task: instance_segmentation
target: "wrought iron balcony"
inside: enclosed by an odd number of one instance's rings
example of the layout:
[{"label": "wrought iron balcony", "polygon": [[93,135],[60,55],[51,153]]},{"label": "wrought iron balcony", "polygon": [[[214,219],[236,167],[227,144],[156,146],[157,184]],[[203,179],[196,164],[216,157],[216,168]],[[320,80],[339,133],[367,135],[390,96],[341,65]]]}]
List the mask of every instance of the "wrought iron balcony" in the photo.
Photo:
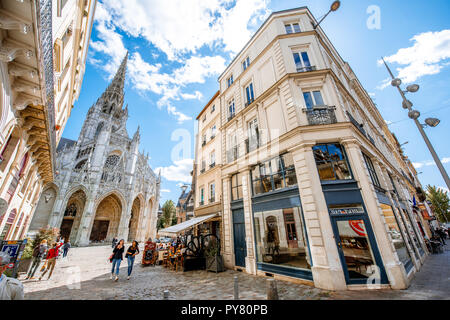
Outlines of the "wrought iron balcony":
[{"label": "wrought iron balcony", "polygon": [[306,113],[309,124],[310,125],[322,125],[333,124],[337,123],[337,119],[335,113],[335,111],[336,107],[332,106],[315,106],[314,108],[310,109],[303,109],[303,113],[304,111]]},{"label": "wrought iron balcony", "polygon": [[205,204],[204,201],[200,201],[199,204],[199,206],[203,206]]},{"label": "wrought iron balcony", "polygon": [[233,113],[228,116],[228,121],[230,121],[235,117],[235,113]]},{"label": "wrought iron balcony", "polygon": [[205,168],[201,168],[200,173],[203,174],[204,173],[206,169]]},{"label": "wrought iron balcony", "polygon": [[210,164],[210,169],[214,168],[216,164],[214,163],[216,162]]},{"label": "wrought iron balcony", "polygon": [[206,140],[203,140],[202,145],[202,147],[206,145],[207,141],[206,143]]},{"label": "wrought iron balcony", "polygon": [[209,199],[209,203],[214,203],[215,201],[215,197],[213,197]]},{"label": "wrought iron balcony", "polygon": [[351,122],[363,135],[367,136],[367,134],[364,128],[363,129],[364,124],[360,124],[347,110],[347,114]]},{"label": "wrought iron balcony", "polygon": [[314,66],[310,66],[306,67],[297,67],[297,72],[299,73],[306,72],[315,71],[318,69]]},{"label": "wrought iron balcony", "polygon": [[254,99],[252,99],[245,102],[245,107],[247,107],[253,103],[254,101]]},{"label": "wrought iron balcony", "polygon": [[236,147],[233,147],[229,150],[227,152],[227,162],[230,163],[238,159],[239,155],[239,150],[238,146],[234,146]]}]

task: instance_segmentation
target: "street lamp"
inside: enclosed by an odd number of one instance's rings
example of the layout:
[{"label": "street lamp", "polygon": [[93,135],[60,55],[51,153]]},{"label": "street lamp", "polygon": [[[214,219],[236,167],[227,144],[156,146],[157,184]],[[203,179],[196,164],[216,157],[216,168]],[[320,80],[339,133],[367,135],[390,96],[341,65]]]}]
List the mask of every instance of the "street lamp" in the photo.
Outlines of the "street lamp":
[{"label": "street lamp", "polygon": [[331,12],[335,12],[336,11],[340,8],[341,4],[341,1],[337,0],[338,1],[334,1],[330,7],[330,9],[320,21],[316,24],[313,27],[314,31],[321,23]]},{"label": "street lamp", "polygon": [[404,109],[409,109],[408,116],[414,121],[426,144],[448,188],[450,189],[450,179],[438,156],[433,147],[424,130],[424,127],[428,126],[431,127],[435,127],[440,124],[440,120],[436,118],[427,118],[425,121],[425,125],[420,123],[418,119],[420,116],[420,112],[412,109],[413,103],[406,98],[406,93],[414,93],[419,91],[420,86],[416,84],[408,85],[405,92],[400,87],[402,83],[401,79],[395,78],[391,70],[383,57],[382,59],[388,71],[392,78],[392,86],[396,87],[403,99],[402,105]]}]

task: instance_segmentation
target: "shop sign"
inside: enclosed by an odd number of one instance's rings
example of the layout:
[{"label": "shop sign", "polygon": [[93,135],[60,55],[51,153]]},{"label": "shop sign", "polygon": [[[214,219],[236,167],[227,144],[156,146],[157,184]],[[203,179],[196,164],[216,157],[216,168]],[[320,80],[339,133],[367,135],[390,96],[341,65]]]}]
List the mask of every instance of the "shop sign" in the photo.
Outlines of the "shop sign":
[{"label": "shop sign", "polygon": [[365,214],[365,212],[363,208],[361,207],[355,207],[351,208],[335,208],[329,209],[329,214],[332,215],[348,215]]}]

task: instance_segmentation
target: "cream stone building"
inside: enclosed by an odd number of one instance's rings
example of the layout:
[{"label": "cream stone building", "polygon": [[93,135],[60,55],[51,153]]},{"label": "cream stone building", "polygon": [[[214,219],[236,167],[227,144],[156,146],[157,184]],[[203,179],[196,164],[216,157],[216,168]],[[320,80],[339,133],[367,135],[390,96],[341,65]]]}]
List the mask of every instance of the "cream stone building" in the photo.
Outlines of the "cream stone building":
[{"label": "cream stone building", "polygon": [[56,168],[56,149],[74,102],[78,97],[81,88],[96,4],[96,0],[31,0],[27,1],[5,0],[0,2],[0,152],[0,201],[6,208],[5,215],[0,217],[0,239],[16,239],[23,238],[27,231],[40,194],[44,185],[53,181]]},{"label": "cream stone building", "polygon": [[31,223],[30,232],[34,232],[46,226],[59,228],[61,236],[78,246],[85,246],[95,243],[111,242],[114,237],[128,241],[136,240],[140,242],[156,235],[156,229],[161,178],[155,175],[148,163],[149,157],[139,152],[140,137],[139,128],[132,138],[128,136],[126,125],[128,117],[128,105],[124,109],[124,87],[128,54],[123,61],[114,78],[102,95],[89,110],[77,142],[63,138],[58,146],[56,179],[53,183],[46,185]]},{"label": "cream stone building", "polygon": [[[217,129],[221,147],[219,152],[215,142],[209,142],[208,136],[204,146],[197,146],[197,164],[200,168],[196,181],[196,213],[208,204],[207,192],[202,193],[218,173],[209,174],[206,167],[208,153],[214,148],[222,180],[221,188],[223,253],[226,266],[253,274],[313,284],[317,287],[330,290],[363,289],[373,287],[400,289],[407,288],[413,276],[421,267],[427,254],[427,250],[415,218],[412,206],[416,180],[409,177],[398,147],[382,116],[348,64],[343,60],[321,28],[314,29],[315,19],[306,6],[273,13],[264,23],[219,78],[220,91],[213,104],[220,109],[220,125]],[[199,140],[215,121],[207,109],[199,116]],[[208,117],[202,120],[203,113]]]}]

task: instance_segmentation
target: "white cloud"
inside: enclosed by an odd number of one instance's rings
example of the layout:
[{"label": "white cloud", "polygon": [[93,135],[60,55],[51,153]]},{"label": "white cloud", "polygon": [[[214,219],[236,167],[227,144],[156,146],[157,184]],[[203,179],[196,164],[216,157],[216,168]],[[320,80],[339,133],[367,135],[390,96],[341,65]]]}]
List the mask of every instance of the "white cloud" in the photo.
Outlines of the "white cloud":
[{"label": "white cloud", "polygon": [[156,171],[161,170],[161,176],[170,181],[174,181],[178,182],[189,183],[193,180],[190,174],[193,168],[193,159],[185,159],[178,161],[174,161],[174,165],[166,167],[161,167],[156,169]]},{"label": "white cloud", "polygon": [[165,193],[171,193],[171,190],[167,189],[161,189],[160,192]]},{"label": "white cloud", "polygon": [[[436,74],[440,73],[443,68],[448,65],[448,60],[450,57],[450,29],[446,29],[438,32],[427,32],[416,35],[411,39],[413,45],[409,47],[400,49],[395,54],[385,58],[386,61],[390,63],[397,63],[403,67],[397,68],[398,76],[406,83],[411,83],[423,76]],[[384,89],[389,84],[386,84],[385,80],[379,89]],[[382,64],[381,60],[377,63]]]},{"label": "white cloud", "polygon": [[[413,162],[413,166],[417,169],[419,169],[426,166],[434,166],[436,165],[434,161],[432,160],[426,160],[428,161],[417,162]],[[445,157],[447,158],[442,158],[441,161],[444,164],[450,163],[450,157]]]}]

